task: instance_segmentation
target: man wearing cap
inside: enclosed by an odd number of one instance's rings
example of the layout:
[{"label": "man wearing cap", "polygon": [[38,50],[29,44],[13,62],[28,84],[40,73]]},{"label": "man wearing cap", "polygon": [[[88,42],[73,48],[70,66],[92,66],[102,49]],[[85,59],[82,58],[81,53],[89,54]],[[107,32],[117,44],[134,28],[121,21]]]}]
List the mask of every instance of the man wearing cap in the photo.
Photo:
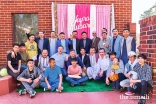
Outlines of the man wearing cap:
[{"label": "man wearing cap", "polygon": [[129,29],[125,28],[123,31],[123,34],[124,38],[122,38],[121,43],[121,60],[123,61],[124,65],[128,62],[128,54],[131,50],[132,51],[136,52],[136,41],[133,37],[129,36],[130,32]]},{"label": "man wearing cap", "polygon": [[100,39],[101,38],[97,37],[97,35],[96,31],[93,31],[92,34],[93,37],[92,42],[92,47],[95,47],[96,51],[97,54],[98,52],[98,46]]},{"label": "man wearing cap", "polygon": [[[146,55],[142,54],[141,54],[139,55],[138,56],[138,60],[139,64],[137,64],[137,66],[132,70],[135,71],[137,73],[138,77],[139,78],[135,80],[131,79],[130,80],[130,88],[129,86],[128,91],[133,92],[133,94],[129,94],[125,93],[127,95],[132,95],[137,92],[139,91],[140,93],[140,100],[138,104],[146,104],[145,95],[146,97],[147,92],[151,90],[153,87],[152,72],[152,68],[148,65],[146,63],[147,58]],[[131,75],[132,73],[130,72],[127,74]],[[134,86],[135,84],[135,88]]]},{"label": "man wearing cap", "polygon": [[103,48],[104,48],[105,52],[108,53],[110,52],[110,47],[111,49],[110,44],[111,44],[110,39],[111,38],[107,37],[107,32],[103,32],[102,35],[102,37],[98,44],[98,49]]},{"label": "man wearing cap", "polygon": [[[130,80],[131,76],[128,74],[131,70],[133,75],[133,69],[137,66],[138,62],[138,59],[136,57],[136,53],[132,51],[131,50],[128,54],[129,60],[127,64],[126,63],[125,68],[124,75],[128,78],[120,82],[120,86],[124,88],[121,90],[122,92],[125,91],[125,87],[129,87],[130,85]],[[135,74],[135,73],[134,72],[134,74]]]}]

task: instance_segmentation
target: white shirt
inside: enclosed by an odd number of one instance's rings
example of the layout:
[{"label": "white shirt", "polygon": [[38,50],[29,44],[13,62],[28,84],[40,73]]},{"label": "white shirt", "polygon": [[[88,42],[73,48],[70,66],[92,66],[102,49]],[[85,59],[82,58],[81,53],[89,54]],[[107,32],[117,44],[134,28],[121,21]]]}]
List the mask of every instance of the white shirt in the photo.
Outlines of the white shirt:
[{"label": "white shirt", "polygon": [[102,57],[104,58],[99,57],[98,61],[98,65],[100,69],[101,70],[102,70],[106,71],[109,67],[109,57],[107,56]]}]

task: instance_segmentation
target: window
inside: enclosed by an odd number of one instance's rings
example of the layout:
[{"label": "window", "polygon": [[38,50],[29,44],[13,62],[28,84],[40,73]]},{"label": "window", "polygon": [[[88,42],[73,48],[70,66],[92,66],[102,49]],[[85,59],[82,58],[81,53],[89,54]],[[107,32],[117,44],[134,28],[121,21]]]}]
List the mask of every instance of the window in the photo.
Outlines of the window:
[{"label": "window", "polygon": [[20,43],[24,42],[24,44],[27,40],[26,31],[28,29],[30,29],[30,33],[36,35],[36,34],[38,31],[38,14],[13,14],[13,32],[14,42],[16,43]]}]

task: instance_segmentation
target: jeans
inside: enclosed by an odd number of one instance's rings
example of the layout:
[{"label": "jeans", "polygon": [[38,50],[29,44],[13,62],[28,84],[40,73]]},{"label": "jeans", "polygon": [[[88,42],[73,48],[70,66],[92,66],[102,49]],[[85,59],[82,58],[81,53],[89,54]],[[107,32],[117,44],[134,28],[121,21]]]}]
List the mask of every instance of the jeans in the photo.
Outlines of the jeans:
[{"label": "jeans", "polygon": [[88,80],[88,77],[84,76],[86,77],[82,77],[78,79],[79,78],[76,78],[66,77],[66,80],[71,83],[75,85],[79,85],[79,84]]},{"label": "jeans", "polygon": [[62,74],[65,78],[67,76],[67,72],[66,69],[62,68],[61,67]]},{"label": "jeans", "polygon": [[152,89],[152,87],[150,83],[144,80],[143,79],[140,83],[136,83],[136,85],[135,83],[136,89],[134,89],[130,87],[128,87],[128,91],[136,93],[137,92],[141,93],[140,94],[140,96],[145,96],[146,92]]},{"label": "jeans", "polygon": [[[59,85],[59,81],[57,81],[53,82],[55,81],[51,82],[53,81],[48,81],[51,87],[51,91],[53,91],[57,89]],[[40,84],[42,87],[47,89],[48,88],[46,82],[41,82],[41,84]],[[62,85],[63,87],[63,84]]]},{"label": "jeans", "polygon": [[100,74],[97,75],[95,79],[96,80],[101,80],[105,82],[106,80],[106,75],[107,71],[104,71],[102,77],[100,77]]}]

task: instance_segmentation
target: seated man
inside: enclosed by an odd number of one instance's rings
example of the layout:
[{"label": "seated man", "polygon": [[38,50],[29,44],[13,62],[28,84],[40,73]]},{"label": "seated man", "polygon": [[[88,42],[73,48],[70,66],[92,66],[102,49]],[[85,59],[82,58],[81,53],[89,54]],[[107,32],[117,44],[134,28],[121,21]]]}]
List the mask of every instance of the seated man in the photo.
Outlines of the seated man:
[{"label": "seated man", "polygon": [[25,69],[27,68],[27,61],[29,57],[27,52],[26,51],[26,47],[24,43],[21,43],[20,45],[20,49],[19,53],[21,56],[21,65],[22,63],[21,67]]},{"label": "seated man", "polygon": [[17,43],[13,44],[13,51],[15,55],[16,56],[12,58],[11,55],[11,54],[10,52],[7,56],[7,70],[8,74],[12,76],[16,81],[18,76],[18,75],[23,72],[23,70],[25,69],[21,68],[21,55],[18,53],[19,49],[19,44],[15,44]]},{"label": "seated man", "polygon": [[[120,91],[122,92],[125,91],[125,87],[130,87],[130,78],[133,76],[130,75],[129,77],[128,73],[131,71],[133,71],[133,70],[136,66],[138,63],[138,59],[136,57],[136,53],[132,51],[131,50],[128,54],[129,60],[127,64],[125,66],[125,73],[124,71],[125,76],[129,79],[126,79],[120,82],[120,86],[124,89]],[[129,93],[131,93],[130,91]]]},{"label": "seated man", "polygon": [[67,72],[65,68],[65,61],[68,55],[65,53],[63,53],[64,48],[62,47],[64,46],[58,46],[58,52],[56,53],[52,56],[50,57],[53,58],[54,58],[56,62],[56,65],[60,67],[62,72],[62,75],[65,76],[67,75]]},{"label": "seated man", "polygon": [[40,78],[41,80],[42,75],[40,71],[37,67],[34,66],[34,61],[32,59],[28,59],[27,62],[27,64],[28,68],[23,71],[17,78],[17,80],[21,81],[21,82],[23,85],[25,89],[24,90],[20,90],[19,93],[19,95],[22,95],[27,93],[27,92],[29,93],[31,98],[35,96],[36,92],[35,93],[34,88],[38,87],[40,83]]},{"label": "seated man", "polygon": [[[114,73],[114,72],[111,71],[111,66],[113,65],[113,61],[116,57],[116,52],[111,52],[109,55],[110,59],[110,62],[109,67],[107,71],[106,80],[106,84],[109,85],[110,83],[109,78],[110,73],[112,77]],[[124,65],[122,61],[123,60],[119,60],[119,63],[120,69],[115,71],[115,72],[118,76],[119,78],[119,82],[118,80],[119,83],[123,80],[125,79],[124,70]],[[121,87],[120,84],[118,89],[114,89],[112,90],[117,90]],[[121,90],[122,90],[122,89],[121,88]]]},{"label": "seated man", "polygon": [[42,54],[36,55],[38,56],[33,57],[33,61],[34,60],[37,67],[40,67],[38,68],[42,71],[40,72],[44,72],[49,63],[48,64],[49,60],[48,51],[47,49],[43,49],[41,53]]},{"label": "seated man", "polygon": [[70,52],[68,59],[67,58],[66,63],[68,68],[71,64],[71,60],[74,58],[77,58],[77,63],[80,67],[81,65],[82,70],[84,67],[83,63],[80,58],[80,57],[76,55],[75,50],[71,49]]},{"label": "seated man", "polygon": [[88,80],[88,77],[84,76],[86,77],[81,77],[82,71],[80,66],[78,65],[77,64],[77,58],[73,58],[71,61],[72,65],[71,64],[68,68],[68,77],[66,77],[66,80],[71,83],[71,86],[78,85],[86,85],[85,82],[86,81]]},{"label": "seated man", "polygon": [[60,67],[56,65],[55,59],[54,58],[50,58],[49,60],[49,64],[50,66],[46,68],[44,76],[45,78],[45,82],[41,82],[41,86],[44,88],[44,92],[46,90],[51,90],[52,91],[56,90],[57,92],[61,92],[62,89],[63,91],[62,75]]},{"label": "seated man", "polygon": [[109,58],[107,54],[106,54],[104,49],[103,48],[99,49],[99,57],[97,65],[98,63],[98,67],[95,73],[96,74],[95,79],[96,80],[101,80],[105,81],[106,80],[106,76],[107,70],[109,67]]},{"label": "seated man", "polygon": [[94,53],[96,52],[96,51],[94,47],[91,47],[90,50],[90,56],[89,54],[90,63],[91,67],[88,67],[87,70],[87,74],[90,80],[93,79],[95,79],[98,66],[97,68],[98,57],[99,59],[99,54]]},{"label": "seated man", "polygon": [[82,75],[85,76],[87,75],[87,68],[90,67],[90,61],[89,56],[85,53],[85,49],[83,47],[82,49],[81,47],[79,56],[82,61],[84,65],[84,67],[82,71]]},{"label": "seated man", "polygon": [[[135,71],[137,73],[138,77],[138,79],[136,80],[130,79],[130,86],[128,90],[128,91],[133,92],[133,94],[137,92],[138,91],[140,92],[140,96],[141,98],[138,104],[146,104],[146,100],[144,99],[147,92],[151,90],[153,87],[152,72],[152,68],[148,65],[145,63],[147,58],[146,55],[142,54],[138,55],[138,57],[139,64],[137,64],[137,66],[132,70]],[[129,72],[128,75],[129,76],[133,73]],[[126,93],[125,93],[127,95],[131,95]],[[140,90],[142,91],[139,91]]]}]

